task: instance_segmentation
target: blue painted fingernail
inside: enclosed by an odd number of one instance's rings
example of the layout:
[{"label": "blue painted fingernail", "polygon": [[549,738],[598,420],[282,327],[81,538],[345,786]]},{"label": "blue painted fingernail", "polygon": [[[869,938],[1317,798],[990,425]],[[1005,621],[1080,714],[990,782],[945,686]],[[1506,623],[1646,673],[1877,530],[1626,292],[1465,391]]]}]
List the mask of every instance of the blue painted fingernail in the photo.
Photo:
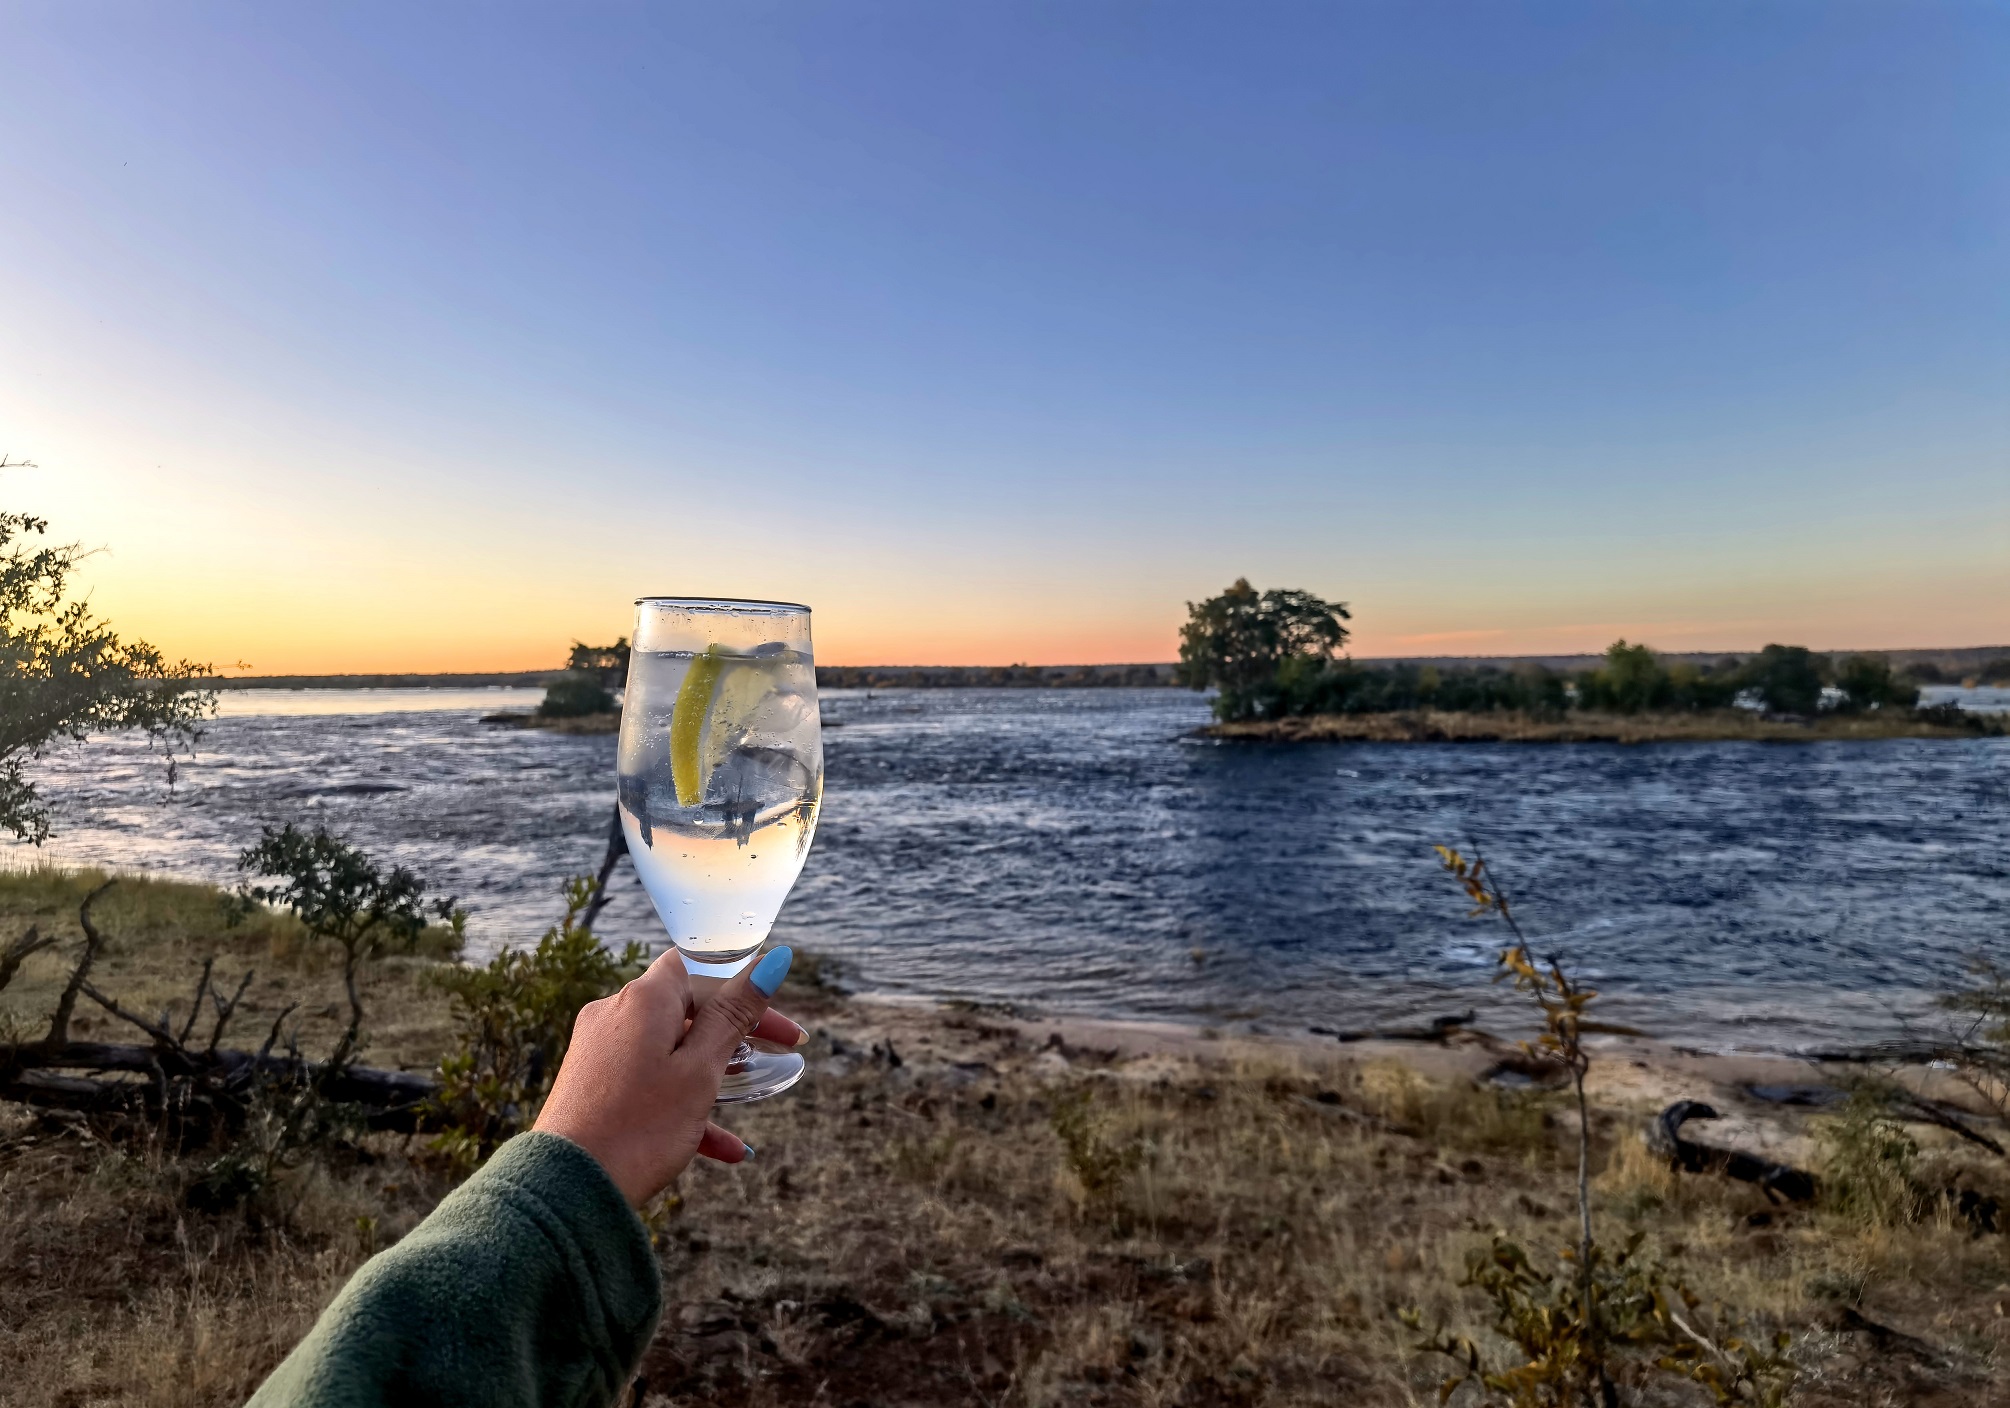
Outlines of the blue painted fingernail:
[{"label": "blue painted fingernail", "polygon": [[752,1160],[755,1156],[756,1151],[754,1145],[743,1142],[743,1161],[748,1160]]},{"label": "blue painted fingernail", "polygon": [[771,997],[777,992],[791,967],[793,957],[792,948],[782,945],[768,953],[754,968],[750,976],[751,983],[766,996]]}]

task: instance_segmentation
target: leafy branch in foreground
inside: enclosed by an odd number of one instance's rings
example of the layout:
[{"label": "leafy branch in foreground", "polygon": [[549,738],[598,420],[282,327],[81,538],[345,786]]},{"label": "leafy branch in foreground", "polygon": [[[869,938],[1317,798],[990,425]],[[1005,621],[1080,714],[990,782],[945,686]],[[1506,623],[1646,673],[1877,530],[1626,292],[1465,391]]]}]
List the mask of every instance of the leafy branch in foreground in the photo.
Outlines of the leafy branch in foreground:
[{"label": "leafy branch in foreground", "polygon": [[[175,778],[175,747],[193,745],[200,721],[213,710],[215,695],[197,684],[212,674],[208,666],[170,659],[146,642],[122,640],[108,623],[92,615],[85,601],[69,599],[69,576],[85,554],[79,546],[37,544],[47,534],[47,521],[27,514],[0,512],[0,827],[38,845],[50,835],[49,809],[24,768],[57,740],[84,741],[95,733],[139,729],[167,753],[170,785]],[[0,469],[27,465],[0,457]]]},{"label": "leafy branch in foreground", "polygon": [[[1592,1060],[1581,1039],[1596,1032],[1630,1034],[1630,1029],[1598,1022],[1587,1015],[1598,993],[1573,981],[1558,959],[1536,959],[1506,894],[1483,858],[1438,845],[1438,861],[1459,883],[1473,905],[1471,916],[1497,916],[1514,938],[1499,956],[1500,976],[1534,999],[1544,1019],[1541,1035],[1523,1045],[1529,1056],[1568,1073],[1577,1105],[1579,1241],[1559,1253],[1563,1274],[1544,1273],[1520,1244],[1497,1232],[1490,1248],[1471,1252],[1463,1284],[1483,1291],[1493,1305],[1493,1330],[1519,1350],[1523,1362],[1490,1369],[1479,1346],[1468,1337],[1430,1331],[1416,1347],[1450,1357],[1460,1370],[1441,1381],[1440,1398],[1446,1402],[1467,1383],[1479,1386],[1482,1402],[1520,1408],[1615,1407],[1624,1373],[1659,1369],[1704,1386],[1720,1404],[1780,1405],[1795,1376],[1785,1334],[1774,1336],[1770,1348],[1712,1327],[1699,1313],[1699,1301],[1640,1253],[1639,1236],[1615,1253],[1600,1245],[1595,1235],[1590,1188],[1591,1128],[1585,1081]],[[1401,1321],[1422,1334],[1422,1314],[1405,1309]]]},{"label": "leafy branch in foreground", "polygon": [[326,1066],[335,1071],[355,1054],[361,1040],[363,1009],[357,978],[366,963],[386,952],[411,949],[428,928],[428,913],[444,921],[449,946],[457,951],[466,917],[451,898],[427,903],[424,881],[401,865],[384,872],[366,853],[319,828],[305,833],[289,823],[279,830],[264,828],[260,841],[239,856],[239,870],[280,883],[241,885],[226,907],[233,922],[264,905],[291,911],[313,934],[334,942],[344,953],[343,978],[351,1019]]}]

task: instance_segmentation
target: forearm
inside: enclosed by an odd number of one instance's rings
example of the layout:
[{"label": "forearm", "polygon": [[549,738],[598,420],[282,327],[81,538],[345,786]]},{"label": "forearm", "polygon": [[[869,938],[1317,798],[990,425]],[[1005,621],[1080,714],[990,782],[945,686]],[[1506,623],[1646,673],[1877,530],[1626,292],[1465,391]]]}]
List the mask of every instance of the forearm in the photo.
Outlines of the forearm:
[{"label": "forearm", "polygon": [[648,1343],[661,1307],[661,1286],[646,1232],[618,1189],[589,1154],[554,1134],[530,1133],[513,1140],[405,1239],[361,1268],[300,1344],[252,1398],[250,1408],[376,1408],[380,1405],[424,1404],[432,1408],[600,1408],[615,1401]]}]

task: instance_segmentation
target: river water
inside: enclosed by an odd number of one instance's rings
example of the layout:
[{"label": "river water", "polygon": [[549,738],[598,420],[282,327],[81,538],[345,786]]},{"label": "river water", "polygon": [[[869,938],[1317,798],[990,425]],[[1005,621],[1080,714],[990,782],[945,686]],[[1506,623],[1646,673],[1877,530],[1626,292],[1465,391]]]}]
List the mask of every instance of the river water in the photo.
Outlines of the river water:
[{"label": "river water", "polygon": [[[1964,954],[2010,942],[2010,740],[1768,744],[1576,745],[1209,744],[1187,736],[1206,716],[1198,697],[1174,690],[922,690],[825,693],[828,792],[815,847],[775,935],[839,958],[863,990],[1276,1031],[1409,1020],[1506,1000],[1489,982],[1501,932],[1472,917],[1430,847],[1476,841],[1495,863],[1530,934],[1603,988],[1612,1017],[1685,1042],[1722,1049],[1791,1049],[1849,1041],[1929,1018],[1930,993],[1959,975]],[[231,693],[170,796],[158,754],[116,737],[52,754],[35,771],[58,810],[48,858],[222,881],[262,825],[316,823],[419,873],[470,908],[474,952],[533,938],[557,916],[561,879],[596,865],[612,800],[614,740],[483,726],[482,713],[535,703],[538,691]],[[645,898],[625,866],[603,930],[614,939],[661,937]]]}]

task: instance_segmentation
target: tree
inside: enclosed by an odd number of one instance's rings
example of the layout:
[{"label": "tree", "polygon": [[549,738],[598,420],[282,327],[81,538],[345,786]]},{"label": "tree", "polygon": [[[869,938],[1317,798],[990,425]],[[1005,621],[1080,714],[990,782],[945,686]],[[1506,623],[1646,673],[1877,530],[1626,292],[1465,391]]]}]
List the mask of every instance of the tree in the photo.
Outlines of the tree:
[{"label": "tree", "polygon": [[1352,618],[1344,603],[1331,603],[1303,590],[1273,589],[1259,593],[1246,579],[1239,579],[1222,594],[1197,604],[1188,602],[1189,620],[1181,629],[1180,678],[1190,689],[1217,688],[1216,714],[1228,720],[1265,713],[1280,670],[1290,661],[1327,662],[1343,647],[1350,633],[1343,622]]},{"label": "tree", "polygon": [[1744,667],[1744,683],[1757,693],[1766,710],[1778,714],[1813,715],[1819,711],[1828,660],[1801,646],[1769,644]]},{"label": "tree", "polygon": [[1910,709],[1918,703],[1919,694],[1917,685],[1898,676],[1885,658],[1859,654],[1846,658],[1837,669],[1836,684],[1844,697],[1841,707],[1852,713],[1887,707]]},{"label": "tree", "polygon": [[605,689],[623,688],[629,670],[630,648],[627,637],[620,637],[610,646],[592,646],[576,641],[572,645],[565,668],[566,672],[593,675]]},{"label": "tree", "polygon": [[[76,545],[42,545],[48,523],[28,514],[0,513],[0,826],[38,845],[50,835],[48,807],[23,769],[57,740],[84,741],[94,733],[139,729],[167,752],[170,784],[174,778],[174,747],[195,742],[199,722],[213,710],[215,694],[195,685],[212,674],[208,666],[172,661],[144,641],[125,642],[82,601],[68,599],[68,578],[84,552]],[[26,465],[0,456],[0,468]]]},{"label": "tree", "polygon": [[613,712],[617,706],[611,691],[625,686],[631,647],[623,636],[609,646],[590,646],[575,640],[569,653],[565,673],[550,681],[537,712],[545,718],[566,718]]}]

